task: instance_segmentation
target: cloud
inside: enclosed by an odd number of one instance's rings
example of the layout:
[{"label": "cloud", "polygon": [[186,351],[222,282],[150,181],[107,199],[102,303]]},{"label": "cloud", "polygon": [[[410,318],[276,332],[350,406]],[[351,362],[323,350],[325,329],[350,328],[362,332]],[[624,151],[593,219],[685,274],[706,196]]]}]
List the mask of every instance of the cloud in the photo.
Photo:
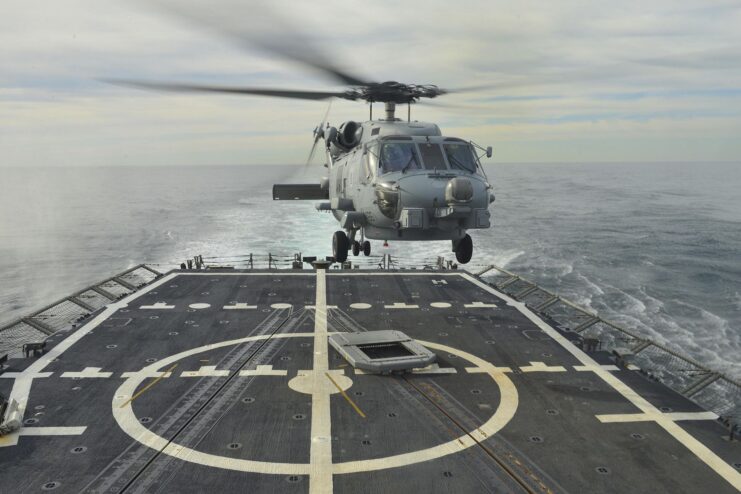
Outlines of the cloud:
[{"label": "cloud", "polygon": [[[499,89],[446,97],[441,103],[461,106],[458,110],[421,105],[412,112],[416,118],[435,121],[449,134],[500,145],[506,161],[562,161],[574,158],[573,147],[582,149],[581,158],[602,161],[682,158],[692,142],[692,159],[740,160],[741,150],[728,137],[741,134],[741,31],[741,10],[734,3],[697,1],[553,2],[514,1],[404,2],[377,0],[371,9],[360,10],[341,1],[278,3],[271,14],[243,2],[176,2],[177,9],[193,11],[174,15],[163,0],[156,11],[148,2],[94,2],[72,0],[62,3],[9,0],[0,19],[0,151],[4,165],[103,164],[125,165],[298,163],[306,158],[313,128],[324,112],[325,103],[253,98],[161,94],[109,86],[96,79],[107,77],[309,89],[337,89],[342,84],[289,58],[275,56],[272,35],[317,48],[334,65],[362,77],[456,87],[484,84],[498,85]],[[367,106],[341,101],[332,108],[331,122],[367,118]]]}]

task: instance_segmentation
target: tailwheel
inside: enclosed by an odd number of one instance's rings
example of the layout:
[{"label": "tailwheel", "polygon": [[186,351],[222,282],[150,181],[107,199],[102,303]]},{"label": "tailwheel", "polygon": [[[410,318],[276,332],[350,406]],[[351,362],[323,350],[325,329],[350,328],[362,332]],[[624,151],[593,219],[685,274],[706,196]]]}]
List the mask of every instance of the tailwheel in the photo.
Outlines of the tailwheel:
[{"label": "tailwheel", "polygon": [[336,262],[345,262],[347,259],[349,244],[349,240],[347,236],[344,231],[336,231],[333,236],[332,244],[333,254]]},{"label": "tailwheel", "polygon": [[453,247],[454,253],[455,251],[457,261],[461,264],[465,264],[469,262],[472,257],[473,247],[472,240],[470,235],[466,234],[463,238],[457,242],[454,242]]},{"label": "tailwheel", "polygon": [[362,249],[364,256],[370,256],[371,252],[371,245],[369,241],[365,240],[362,244]]},{"label": "tailwheel", "polygon": [[352,250],[353,256],[358,256],[360,252],[361,246],[361,244],[357,241],[353,241],[352,246]]}]

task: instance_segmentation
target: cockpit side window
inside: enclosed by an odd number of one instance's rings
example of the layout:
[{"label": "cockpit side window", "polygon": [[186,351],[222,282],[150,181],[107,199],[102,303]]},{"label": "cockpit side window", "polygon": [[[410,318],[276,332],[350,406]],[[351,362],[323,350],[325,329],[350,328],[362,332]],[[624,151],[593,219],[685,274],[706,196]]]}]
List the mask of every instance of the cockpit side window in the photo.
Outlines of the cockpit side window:
[{"label": "cockpit side window", "polygon": [[389,142],[382,145],[380,153],[379,168],[381,174],[402,171],[416,170],[421,168],[420,160],[414,143]]},{"label": "cockpit side window", "polygon": [[452,169],[456,169],[474,173],[477,171],[477,162],[471,146],[467,143],[446,143],[444,146],[445,154]]}]

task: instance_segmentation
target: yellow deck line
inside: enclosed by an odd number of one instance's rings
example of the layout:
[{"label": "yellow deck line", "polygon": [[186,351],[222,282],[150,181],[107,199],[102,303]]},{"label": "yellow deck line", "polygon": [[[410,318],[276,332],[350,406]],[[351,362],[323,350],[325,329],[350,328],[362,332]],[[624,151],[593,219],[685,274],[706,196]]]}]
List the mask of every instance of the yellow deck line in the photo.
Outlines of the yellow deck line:
[{"label": "yellow deck line", "polygon": [[176,362],[175,364],[165,371],[160,375],[121,405],[120,408],[122,408],[132,402],[141,395],[148,390],[163,378],[173,371],[178,365]]},{"label": "yellow deck line", "polygon": [[327,371],[325,374],[329,380],[333,383],[340,393],[354,409],[362,418],[366,418],[366,416],[362,410],[359,407],[346,393],[340,386],[331,376]]}]

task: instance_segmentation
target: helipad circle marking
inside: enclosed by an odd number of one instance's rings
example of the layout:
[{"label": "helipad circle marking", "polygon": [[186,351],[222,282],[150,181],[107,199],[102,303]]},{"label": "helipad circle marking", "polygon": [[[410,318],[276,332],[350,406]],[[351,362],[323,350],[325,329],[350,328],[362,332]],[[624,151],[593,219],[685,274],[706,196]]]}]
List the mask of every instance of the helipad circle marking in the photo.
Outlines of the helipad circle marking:
[{"label": "helipad circle marking", "polygon": [[190,308],[198,310],[202,309],[206,309],[210,307],[211,305],[207,303],[194,303],[189,305]]},{"label": "helipad circle marking", "polygon": [[373,306],[371,304],[365,303],[352,303],[351,305],[350,303],[350,308],[355,309],[369,309]]},{"label": "helipad circle marking", "polygon": [[[125,395],[132,396],[139,385],[153,374],[186,357],[227,346],[271,338],[314,338],[314,332],[254,336],[205,345],[167,357],[143,368],[124,381],[115,393],[112,402],[112,411],[114,418],[124,432],[142,444],[179,459],[210,467],[265,474],[309,475],[313,466],[309,463],[287,463],[231,458],[198,451],[167,440],[157,435],[142,425],[134,413],[131,403],[118,398]],[[491,417],[479,427],[445,443],[416,451],[367,460],[360,460],[331,464],[332,474],[357,473],[405,466],[435,459],[465,450],[480,441],[484,441],[502,429],[514,416],[519,402],[517,390],[512,381],[492,364],[470,353],[438,343],[419,341],[423,346],[457,355],[481,369],[492,378],[499,387],[501,398],[499,406]]]},{"label": "helipad circle marking", "polygon": [[271,308],[276,309],[288,309],[292,307],[292,305],[287,303],[276,303],[271,305]]}]

